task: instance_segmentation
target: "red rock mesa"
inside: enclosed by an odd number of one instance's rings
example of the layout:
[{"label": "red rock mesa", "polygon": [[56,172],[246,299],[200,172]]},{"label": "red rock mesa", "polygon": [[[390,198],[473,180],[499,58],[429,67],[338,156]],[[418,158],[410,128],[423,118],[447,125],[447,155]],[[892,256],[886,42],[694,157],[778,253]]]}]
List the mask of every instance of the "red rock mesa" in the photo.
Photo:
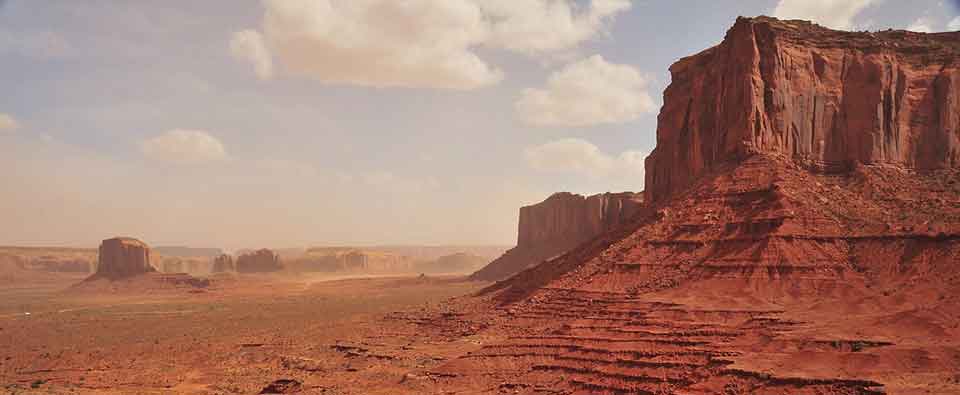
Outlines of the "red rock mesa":
[{"label": "red rock mesa", "polygon": [[146,273],[156,272],[150,261],[151,252],[147,244],[137,239],[126,237],[118,237],[105,240],[100,244],[97,270],[91,278],[104,278],[114,280],[138,275]]},{"label": "red rock mesa", "polygon": [[646,200],[656,202],[691,185],[696,179],[732,159],[743,158],[755,152],[784,156],[805,167],[831,171],[850,171],[855,163],[897,165],[905,168],[928,169],[955,167],[960,163],[960,64],[956,61],[960,40],[958,32],[928,34],[899,31],[857,33],[834,31],[801,21],[785,23],[766,18],[741,19],[729,30],[722,44],[681,60],[670,67],[672,82],[665,92],[657,130],[657,147],[646,160]]},{"label": "red rock mesa", "polygon": [[261,249],[259,250],[243,254],[236,259],[236,268],[237,272],[245,273],[266,272],[271,272],[278,271],[283,269],[279,256],[271,250],[267,249]]},{"label": "red rock mesa", "polygon": [[505,278],[529,266],[562,253],[608,230],[615,228],[635,214],[642,205],[642,195],[630,192],[597,194],[588,197],[560,191],[540,203],[520,208],[517,246],[472,275],[472,278],[483,280],[497,280]]}]

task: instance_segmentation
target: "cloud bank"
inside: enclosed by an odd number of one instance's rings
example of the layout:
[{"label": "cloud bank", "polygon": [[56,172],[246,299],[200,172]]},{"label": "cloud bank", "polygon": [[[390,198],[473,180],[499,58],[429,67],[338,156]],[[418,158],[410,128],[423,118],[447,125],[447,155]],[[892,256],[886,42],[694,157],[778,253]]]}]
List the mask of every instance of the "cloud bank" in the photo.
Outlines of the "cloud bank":
[{"label": "cloud bank", "polygon": [[411,87],[467,90],[495,84],[503,78],[502,71],[481,58],[475,50],[482,47],[531,54],[569,50],[598,34],[615,15],[631,8],[629,0],[592,0],[587,7],[570,0],[411,0],[401,2],[390,0],[266,0],[262,34],[251,30],[236,32],[230,46],[235,55],[252,63],[261,78],[274,74],[271,62],[276,62],[284,73],[315,79],[323,83],[380,87]]},{"label": "cloud bank", "polygon": [[158,161],[182,165],[193,165],[209,163],[225,160],[227,156],[224,146],[220,140],[205,131],[199,130],[173,129],[155,137],[146,140],[141,143],[141,150],[146,158]]},{"label": "cloud bank", "polygon": [[560,173],[568,173],[596,178],[618,177],[639,179],[642,184],[644,170],[644,161],[646,153],[634,150],[625,151],[617,155],[606,154],[593,144],[585,140],[576,138],[565,138],[525,149],[524,156],[529,166],[535,170],[543,172]]},{"label": "cloud bank", "polygon": [[230,45],[230,49],[233,56],[238,59],[250,62],[253,66],[256,74],[259,78],[264,80],[272,78],[273,72],[273,67],[271,55],[265,45],[261,34],[254,30],[242,30],[234,33]]},{"label": "cloud bank", "polygon": [[0,131],[7,131],[16,129],[19,127],[18,123],[10,114],[0,113]]},{"label": "cloud bank", "polygon": [[515,104],[515,108],[521,120],[530,125],[577,127],[626,122],[637,118],[644,113],[654,111],[655,105],[647,90],[648,79],[632,66],[607,63],[599,54],[586,59],[573,63],[550,75],[545,89],[525,89]]},{"label": "cloud bank", "polygon": [[853,19],[863,10],[878,0],[780,0],[773,11],[775,17],[783,19],[800,19],[809,20],[830,28],[841,30],[850,30],[853,26]]}]

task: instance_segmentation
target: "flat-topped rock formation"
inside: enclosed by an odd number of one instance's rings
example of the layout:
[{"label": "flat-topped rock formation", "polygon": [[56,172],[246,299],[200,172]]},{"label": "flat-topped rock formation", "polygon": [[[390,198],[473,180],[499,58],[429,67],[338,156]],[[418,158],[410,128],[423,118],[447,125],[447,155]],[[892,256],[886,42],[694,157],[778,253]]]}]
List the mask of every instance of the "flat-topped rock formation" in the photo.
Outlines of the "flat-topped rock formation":
[{"label": "flat-topped rock formation", "polygon": [[415,269],[416,260],[411,256],[390,252],[378,247],[373,247],[369,249],[362,247],[313,247],[306,250],[304,254],[294,259],[290,263],[291,268],[299,271],[310,272],[354,272],[391,273],[410,272]]},{"label": "flat-topped rock formation", "polygon": [[235,264],[232,256],[227,254],[221,254],[213,259],[212,268],[212,273],[218,273],[235,272],[236,270]]},{"label": "flat-topped rock formation", "polygon": [[[808,394],[959,393],[960,317],[960,84],[960,33],[925,34],[899,31],[856,33],[834,31],[805,22],[758,18],[739,18],[720,45],[674,63],[659,119],[656,148],[646,162],[646,202],[632,219],[488,288],[458,311],[439,313],[420,327],[429,329],[450,316],[448,331],[469,324],[483,345],[429,372],[431,391],[469,392],[518,391],[522,393],[685,394]],[[527,233],[523,240],[547,240],[551,230],[572,221],[537,222],[546,229]],[[477,380],[487,374],[496,381]]]},{"label": "flat-topped rock formation", "polygon": [[779,21],[770,17],[740,18],[719,45],[679,61],[670,67],[672,81],[664,94],[664,103],[658,119],[657,146],[646,160],[646,199],[655,203],[691,185],[696,179],[732,158],[744,158],[754,152],[785,156],[809,168],[834,172],[852,170],[855,164],[889,164],[912,169],[954,168],[960,163],[960,65],[956,60],[960,51],[960,32],[928,34],[900,31],[865,33],[833,31],[802,21]]},{"label": "flat-topped rock formation", "polygon": [[642,195],[630,192],[597,194],[588,197],[560,191],[540,203],[522,207],[519,214],[518,237],[517,246],[472,275],[472,278],[482,280],[497,280],[505,278],[527,267],[564,252],[602,233],[618,226],[636,214],[643,203]]},{"label": "flat-topped rock formation", "polygon": [[117,237],[102,241],[100,247],[97,268],[92,278],[104,278],[113,280],[125,278],[147,273],[157,272],[151,264],[151,251],[147,244],[134,238],[126,237]]},{"label": "flat-topped rock formation", "polygon": [[236,271],[242,273],[252,273],[273,272],[282,270],[283,266],[280,261],[279,255],[269,249],[260,249],[255,251],[242,254],[236,259]]},{"label": "flat-topped rock formation", "polygon": [[154,252],[160,255],[171,257],[203,257],[212,258],[223,254],[223,252],[220,248],[204,247],[172,246],[158,246],[153,248]]}]

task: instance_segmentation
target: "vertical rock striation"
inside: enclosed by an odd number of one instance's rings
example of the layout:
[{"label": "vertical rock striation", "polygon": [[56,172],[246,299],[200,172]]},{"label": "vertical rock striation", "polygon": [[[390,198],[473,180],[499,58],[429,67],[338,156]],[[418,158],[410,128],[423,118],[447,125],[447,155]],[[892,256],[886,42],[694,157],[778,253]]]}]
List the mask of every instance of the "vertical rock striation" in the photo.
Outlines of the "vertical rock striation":
[{"label": "vertical rock striation", "polygon": [[672,81],[664,94],[664,103],[658,119],[657,147],[646,160],[646,201],[653,203],[689,186],[695,180],[727,160],[740,160],[755,152],[784,156],[817,171],[847,172],[857,164],[886,164],[922,170],[956,167],[960,162],[960,63],[956,62],[960,47],[960,32],[927,34],[899,31],[868,33],[834,31],[803,21],[780,21],[769,17],[739,18],[720,45],[680,60],[670,67]]},{"label": "vertical rock striation", "polygon": [[472,278],[482,280],[497,280],[505,278],[531,265],[562,253],[606,231],[614,228],[628,219],[638,212],[643,203],[642,195],[630,192],[597,194],[587,197],[566,192],[554,194],[540,203],[520,208],[517,246],[472,275]]},{"label": "vertical rock striation", "polygon": [[117,237],[105,240],[100,244],[98,263],[96,272],[92,278],[105,278],[114,280],[157,271],[150,263],[151,252],[147,244],[137,239],[126,237]]}]

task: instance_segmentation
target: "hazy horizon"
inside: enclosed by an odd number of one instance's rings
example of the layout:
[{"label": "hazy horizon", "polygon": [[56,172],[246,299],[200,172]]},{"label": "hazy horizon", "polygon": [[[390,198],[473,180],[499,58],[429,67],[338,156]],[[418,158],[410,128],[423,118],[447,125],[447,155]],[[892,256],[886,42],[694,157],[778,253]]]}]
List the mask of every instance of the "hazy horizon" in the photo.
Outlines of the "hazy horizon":
[{"label": "hazy horizon", "polygon": [[822,0],[763,0],[676,4],[669,2],[614,0],[570,1],[531,0],[358,1],[50,2],[0,0],[0,83],[8,93],[0,97],[0,179],[6,187],[0,199],[0,245],[95,247],[103,239],[120,235],[140,238],[152,245],[224,248],[415,245],[514,246],[518,209],[560,191],[588,194],[643,190],[643,159],[654,147],[657,114],[672,62],[717,44],[737,16],[769,15],[813,20],[832,28],[852,30],[908,29],[920,31],[960,30],[958,1]]}]

